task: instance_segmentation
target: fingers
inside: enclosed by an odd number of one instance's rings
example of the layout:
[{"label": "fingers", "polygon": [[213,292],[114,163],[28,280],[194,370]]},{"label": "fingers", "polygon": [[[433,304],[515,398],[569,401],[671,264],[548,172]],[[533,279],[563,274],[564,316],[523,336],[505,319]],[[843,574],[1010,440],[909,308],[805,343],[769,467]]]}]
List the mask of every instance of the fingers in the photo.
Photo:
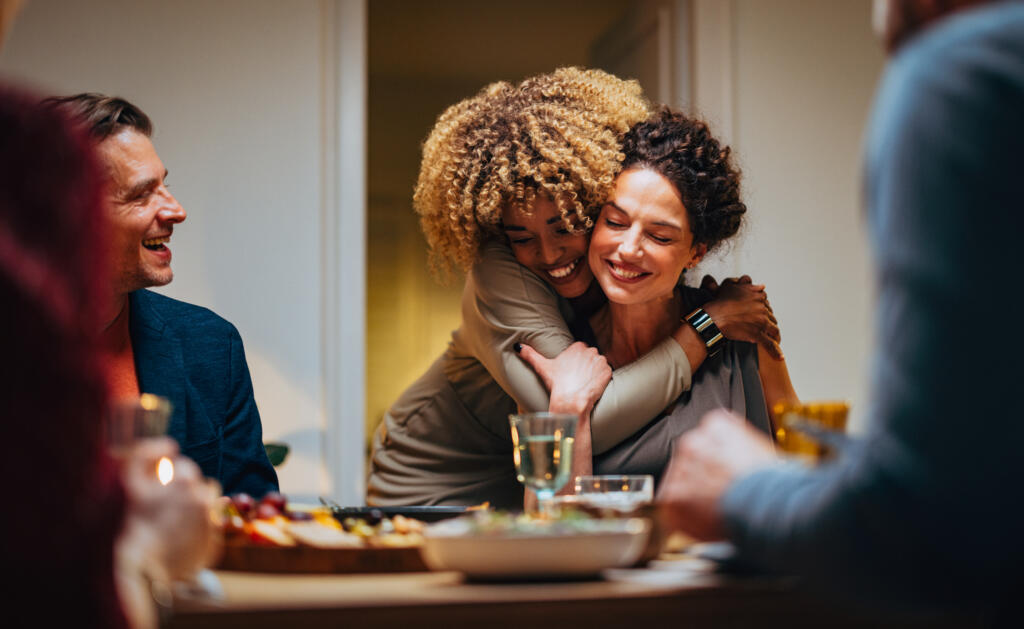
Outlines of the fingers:
[{"label": "fingers", "polygon": [[697,428],[686,433],[677,440],[675,446],[675,455],[686,463],[680,468],[684,469],[701,460],[702,454],[712,448],[715,440],[715,422],[720,421],[719,415],[729,416],[727,412],[717,409],[704,414]]},{"label": "fingers", "polygon": [[169,437],[155,437],[151,438],[138,439],[132,446],[131,457],[135,460],[142,461],[147,463],[156,461],[163,457],[173,458],[177,456],[179,452],[179,448],[177,442],[173,439]]},{"label": "fingers", "polygon": [[700,431],[692,431],[688,434],[699,434],[713,440],[723,436],[727,438],[738,428],[745,427],[746,421],[744,417],[724,408],[718,408],[707,412],[702,419],[699,427]]},{"label": "fingers", "polygon": [[780,345],[781,341],[781,333],[774,315],[769,312],[768,319],[763,325],[756,339],[760,346],[775,360],[780,361],[784,359]]},{"label": "fingers", "polygon": [[[748,284],[752,284],[752,280],[749,275],[744,275],[738,278],[730,277],[723,280],[722,284],[741,284],[739,285]],[[763,285],[757,285],[762,288],[763,288]]]},{"label": "fingers", "polygon": [[568,362],[565,366],[572,370],[583,372],[589,371],[596,380],[603,380],[605,384],[611,376],[611,368],[606,359],[597,349],[577,340],[558,357],[574,356],[575,360]]},{"label": "fingers", "polygon": [[223,497],[223,489],[219,481],[213,478],[205,478],[204,482],[214,502],[218,501]]},{"label": "fingers", "polygon": [[515,347],[518,355],[538,373],[543,374],[547,365],[548,359],[528,345],[517,343]]},{"label": "fingers", "polygon": [[725,408],[717,408],[709,411],[704,415],[701,421],[701,425],[706,430],[711,430],[723,424],[742,424],[745,420],[743,417]]},{"label": "fingers", "polygon": [[197,464],[189,458],[184,456],[178,456],[173,459],[174,466],[175,478],[179,483],[186,482],[190,483],[194,482],[198,483],[204,479],[201,471]]},{"label": "fingers", "polygon": [[760,342],[761,347],[763,347],[770,357],[777,361],[782,361],[784,358],[779,342],[765,335]]},{"label": "fingers", "polygon": [[160,461],[165,458],[172,461],[179,456],[179,449],[176,441],[168,437],[141,438],[131,445],[127,455],[121,463],[122,479],[130,493],[145,492],[150,484],[158,482],[156,472]]},{"label": "fingers", "polygon": [[717,281],[710,274],[706,274],[702,280],[700,287],[703,290],[713,293],[717,292],[719,285]]}]

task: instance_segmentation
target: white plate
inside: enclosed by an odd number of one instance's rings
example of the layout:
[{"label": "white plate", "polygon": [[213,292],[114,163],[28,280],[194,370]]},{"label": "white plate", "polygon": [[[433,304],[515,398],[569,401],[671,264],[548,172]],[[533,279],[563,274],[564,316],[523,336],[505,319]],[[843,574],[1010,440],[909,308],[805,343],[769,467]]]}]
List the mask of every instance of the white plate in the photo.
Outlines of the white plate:
[{"label": "white plate", "polygon": [[434,570],[450,570],[462,572],[471,577],[481,578],[576,577],[594,575],[607,568],[629,566],[637,561],[644,549],[650,530],[650,523],[642,518],[600,521],[598,530],[565,534],[469,534],[448,523],[441,523],[427,529],[422,553],[425,563]]}]

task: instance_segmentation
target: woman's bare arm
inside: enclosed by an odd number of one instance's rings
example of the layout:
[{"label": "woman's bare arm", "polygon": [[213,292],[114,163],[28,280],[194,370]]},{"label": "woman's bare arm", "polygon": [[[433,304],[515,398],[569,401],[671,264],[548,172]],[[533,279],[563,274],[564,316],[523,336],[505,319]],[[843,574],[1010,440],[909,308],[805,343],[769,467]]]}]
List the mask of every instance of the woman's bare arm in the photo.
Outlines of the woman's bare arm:
[{"label": "woman's bare arm", "polygon": [[775,405],[781,402],[796,404],[800,402],[791,381],[785,359],[780,360],[770,357],[763,347],[758,345],[759,373],[769,414],[774,426],[778,425],[774,410]]}]

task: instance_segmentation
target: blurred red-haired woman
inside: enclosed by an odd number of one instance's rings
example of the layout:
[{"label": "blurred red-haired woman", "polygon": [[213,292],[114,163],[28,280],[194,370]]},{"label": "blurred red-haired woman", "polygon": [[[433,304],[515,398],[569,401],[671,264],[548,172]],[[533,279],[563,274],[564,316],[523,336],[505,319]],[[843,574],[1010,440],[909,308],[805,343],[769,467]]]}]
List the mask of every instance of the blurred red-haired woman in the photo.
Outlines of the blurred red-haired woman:
[{"label": "blurred red-haired woman", "polygon": [[175,460],[175,480],[165,487],[155,479],[155,461],[162,456],[175,457],[178,448],[169,440],[150,442],[117,465],[105,451],[101,427],[109,395],[99,333],[104,325],[97,307],[106,302],[105,217],[101,201],[102,174],[94,160],[88,138],[74,130],[58,110],[38,106],[38,99],[0,86],[0,355],[3,359],[0,386],[3,414],[0,420],[0,477],[6,481],[5,502],[9,506],[0,540],[5,572],[16,579],[4,592],[16,605],[4,606],[5,626],[155,626],[156,616],[150,594],[153,583],[188,577],[207,560],[216,539],[208,512],[213,496],[192,461]]}]

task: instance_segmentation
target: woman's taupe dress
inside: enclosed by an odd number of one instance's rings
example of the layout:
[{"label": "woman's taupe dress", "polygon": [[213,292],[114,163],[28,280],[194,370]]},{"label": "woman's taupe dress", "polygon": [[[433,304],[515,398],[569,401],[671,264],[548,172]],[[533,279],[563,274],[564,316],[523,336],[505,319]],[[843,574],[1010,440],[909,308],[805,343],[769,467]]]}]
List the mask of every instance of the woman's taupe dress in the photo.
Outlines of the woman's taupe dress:
[{"label": "woman's taupe dress", "polygon": [[[674,442],[680,435],[696,426],[708,411],[718,408],[727,408],[745,417],[754,426],[770,435],[771,427],[759,374],[757,345],[749,343],[726,341],[722,351],[705,361],[693,376],[691,388],[685,391],[663,412],[636,432],[613,447],[594,456],[593,467],[594,474],[652,474],[659,480],[671,456]],[[684,303],[683,311],[687,313],[702,305],[705,299],[701,291],[688,287],[680,287]]]}]

